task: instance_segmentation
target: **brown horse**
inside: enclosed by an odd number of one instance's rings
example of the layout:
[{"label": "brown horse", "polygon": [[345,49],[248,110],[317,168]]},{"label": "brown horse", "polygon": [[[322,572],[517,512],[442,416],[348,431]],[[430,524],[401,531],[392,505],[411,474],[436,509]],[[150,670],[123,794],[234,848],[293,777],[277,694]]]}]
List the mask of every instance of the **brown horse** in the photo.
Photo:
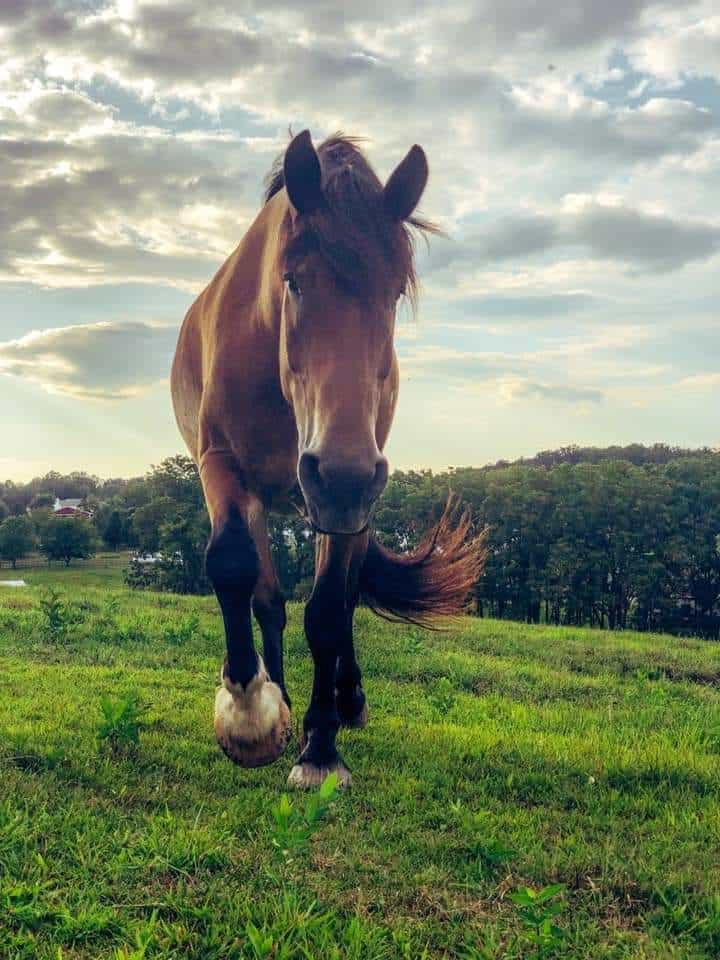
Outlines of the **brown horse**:
[{"label": "brown horse", "polygon": [[[448,512],[418,550],[402,557],[389,552],[367,531],[371,508],[387,482],[388,466],[382,452],[391,426],[398,390],[398,367],[393,343],[396,306],[402,295],[412,299],[416,289],[411,231],[433,229],[412,215],[426,184],[428,169],[424,150],[414,145],[383,187],[353,139],[336,135],[315,150],[307,130],[295,137],[270,174],[264,205],[240,244],[188,311],[181,331],[172,373],[172,394],[178,425],[200,472],[212,528],[205,560],[224,618],[227,652],[215,705],[215,731],[221,747],[232,760],[247,767],[270,763],[282,753],[290,735],[290,703],[284,682],[282,636],[286,621],[284,601],[272,563],[265,514],[298,483],[316,536],[315,584],[305,611],[305,630],[315,666],[311,701],[304,719],[304,746],[288,782],[301,788],[316,785],[333,769],[342,786],[351,778],[335,747],[339,725],[364,726],[368,712],[352,641],[352,616],[361,597],[382,615],[414,622],[459,611],[483,566],[482,542],[468,538],[469,520],[465,515],[453,530]],[[251,609],[262,632],[264,659],[254,649]]]}]

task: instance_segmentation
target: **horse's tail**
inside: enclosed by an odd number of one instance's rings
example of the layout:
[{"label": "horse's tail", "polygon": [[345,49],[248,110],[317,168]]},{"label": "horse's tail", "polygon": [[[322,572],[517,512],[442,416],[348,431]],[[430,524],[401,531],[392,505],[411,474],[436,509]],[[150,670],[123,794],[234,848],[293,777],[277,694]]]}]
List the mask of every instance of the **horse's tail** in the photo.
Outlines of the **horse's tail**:
[{"label": "horse's tail", "polygon": [[472,520],[469,510],[465,509],[455,525],[452,518],[457,514],[457,501],[451,496],[439,521],[415,550],[405,555],[394,554],[371,536],[365,561],[360,574],[360,589],[363,602],[382,618],[431,627],[433,620],[456,616],[462,612],[471,591],[482,574],[487,554],[485,529],[478,535],[471,535]]}]

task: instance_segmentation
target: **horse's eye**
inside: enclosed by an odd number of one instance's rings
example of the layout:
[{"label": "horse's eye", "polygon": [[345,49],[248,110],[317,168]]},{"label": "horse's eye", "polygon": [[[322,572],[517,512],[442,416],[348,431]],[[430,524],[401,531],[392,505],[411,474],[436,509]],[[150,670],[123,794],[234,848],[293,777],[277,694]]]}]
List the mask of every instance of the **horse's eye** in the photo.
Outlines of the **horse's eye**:
[{"label": "horse's eye", "polygon": [[283,279],[287,284],[290,291],[296,296],[300,295],[301,291],[294,274],[290,272],[288,272],[283,275]]}]

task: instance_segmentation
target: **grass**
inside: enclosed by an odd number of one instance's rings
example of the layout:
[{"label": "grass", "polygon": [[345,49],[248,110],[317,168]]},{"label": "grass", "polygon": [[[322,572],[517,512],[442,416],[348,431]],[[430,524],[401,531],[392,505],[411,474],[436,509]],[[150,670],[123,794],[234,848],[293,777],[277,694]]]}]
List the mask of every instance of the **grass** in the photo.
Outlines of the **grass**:
[{"label": "grass", "polygon": [[[356,785],[316,818],[302,797],[281,798],[297,744],[274,767],[238,770],[222,756],[213,739],[210,711],[222,650],[221,622],[213,599],[132,593],[121,586],[120,569],[23,570],[29,589],[0,591],[0,957],[10,960],[76,958],[277,958],[281,960],[461,958],[468,960],[528,960],[532,958],[715,958],[720,951],[720,648],[690,639],[468,620],[447,635],[388,625],[360,610],[356,632],[371,712],[367,730],[341,732],[340,746]],[[298,722],[309,695],[311,665],[301,630],[301,607],[290,605],[287,644],[288,682]],[[131,701],[142,704],[142,723],[123,749],[108,749],[99,732],[108,713]],[[40,604],[53,588],[64,602],[63,630],[52,630]],[[289,856],[283,838],[294,823],[303,836]]]}]

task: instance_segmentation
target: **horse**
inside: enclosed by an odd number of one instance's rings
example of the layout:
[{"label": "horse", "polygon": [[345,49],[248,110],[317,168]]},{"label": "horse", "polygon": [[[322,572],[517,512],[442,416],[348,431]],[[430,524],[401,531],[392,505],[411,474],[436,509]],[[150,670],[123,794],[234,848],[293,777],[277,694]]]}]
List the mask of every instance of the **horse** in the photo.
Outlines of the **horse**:
[{"label": "horse", "polygon": [[[460,611],[483,570],[483,537],[473,535],[467,510],[455,523],[449,508],[417,549],[406,554],[392,554],[369,530],[371,511],[388,480],[388,463],[383,454],[397,401],[399,376],[394,337],[396,307],[403,297],[415,302],[414,235],[433,233],[433,225],[413,215],[429,177],[423,148],[414,145],[383,186],[354,138],[336,134],[315,148],[308,130],[294,137],[268,174],[263,206],[239,244],[191,306],[182,324],[172,368],[171,389],[177,425],[198,468],[211,524],[205,566],[224,620],[226,654],[215,699],[214,729],[219,746],[233,762],[248,768],[276,761],[291,737],[291,704],[284,678],[283,633],[286,623],[285,604],[271,556],[266,515],[298,488],[316,537],[314,586],[304,611],[304,627],[314,666],[311,700],[304,717],[300,753],[287,781],[300,789],[318,785],[334,770],[340,788],[351,784],[351,773],[335,746],[339,727],[364,727],[369,713],[353,642],[353,612],[361,600],[386,618],[423,624]],[[252,613],[262,634],[262,656],[254,649]]]}]

